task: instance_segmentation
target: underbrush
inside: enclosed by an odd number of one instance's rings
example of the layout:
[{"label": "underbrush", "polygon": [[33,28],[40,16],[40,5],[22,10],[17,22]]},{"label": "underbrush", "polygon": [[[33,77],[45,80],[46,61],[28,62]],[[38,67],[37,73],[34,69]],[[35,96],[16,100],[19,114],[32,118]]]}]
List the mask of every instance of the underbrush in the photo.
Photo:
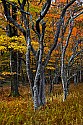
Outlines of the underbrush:
[{"label": "underbrush", "polygon": [[[0,125],[83,125],[83,85],[82,83],[75,86],[72,84],[70,87],[69,94],[66,101],[64,103],[62,100],[63,96],[62,92],[62,88],[61,85],[55,85],[54,88],[53,92],[51,95],[45,94],[47,95],[46,100],[46,104],[44,107],[40,107],[35,113],[34,111],[33,102],[31,97],[31,93],[28,86],[26,87],[22,87],[22,85],[19,89],[21,96],[17,98],[13,97],[8,97],[9,91],[10,93],[10,88],[6,86],[3,89],[3,93],[0,93]],[[58,93],[60,94],[57,94]]]}]

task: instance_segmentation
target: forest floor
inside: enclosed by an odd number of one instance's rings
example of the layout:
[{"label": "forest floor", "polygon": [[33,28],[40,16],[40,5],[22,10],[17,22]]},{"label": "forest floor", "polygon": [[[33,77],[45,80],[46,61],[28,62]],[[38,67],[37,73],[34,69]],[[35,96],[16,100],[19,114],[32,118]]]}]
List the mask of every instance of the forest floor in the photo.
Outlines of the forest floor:
[{"label": "forest floor", "polygon": [[72,84],[70,85],[69,94],[66,101],[64,102],[63,103],[62,85],[54,85],[54,89],[52,94],[49,95],[48,92],[48,87],[46,87],[46,104],[44,107],[40,107],[35,113],[34,111],[33,102],[31,97],[31,93],[29,87],[27,86],[21,86],[19,87],[19,91],[22,96],[18,97],[8,97],[8,96],[10,92],[10,87],[5,85],[2,91],[2,88],[0,88],[0,125],[83,125],[83,83],[77,85],[76,86]]}]

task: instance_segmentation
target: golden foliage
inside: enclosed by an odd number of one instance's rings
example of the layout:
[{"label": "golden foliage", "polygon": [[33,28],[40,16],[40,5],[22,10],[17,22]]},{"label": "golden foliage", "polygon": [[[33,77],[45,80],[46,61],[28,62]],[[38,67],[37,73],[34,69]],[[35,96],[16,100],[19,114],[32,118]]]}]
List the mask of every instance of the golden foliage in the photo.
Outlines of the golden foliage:
[{"label": "golden foliage", "polygon": [[18,51],[22,53],[25,53],[26,51],[26,43],[24,37],[22,36],[16,37],[18,36],[9,37],[5,35],[1,35],[0,38],[0,50],[7,51],[11,49],[15,50],[13,51]]}]

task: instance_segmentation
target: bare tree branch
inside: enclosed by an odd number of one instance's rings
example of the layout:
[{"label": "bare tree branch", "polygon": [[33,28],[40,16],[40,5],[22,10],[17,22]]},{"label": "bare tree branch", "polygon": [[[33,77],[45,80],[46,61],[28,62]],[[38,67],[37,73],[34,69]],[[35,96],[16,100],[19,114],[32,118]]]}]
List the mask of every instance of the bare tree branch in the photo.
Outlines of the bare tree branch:
[{"label": "bare tree branch", "polygon": [[71,18],[70,21],[74,20],[76,18],[82,14],[83,14],[83,11],[80,12]]},{"label": "bare tree branch", "polygon": [[5,17],[6,15],[7,21],[8,21],[18,28],[23,34],[25,36],[26,36],[26,32],[23,27],[14,20],[9,14],[7,6],[6,0],[2,0],[3,5],[4,9]]},{"label": "bare tree branch", "polygon": [[83,52],[83,49],[79,51],[74,55],[75,54],[71,55],[71,56],[69,60],[68,65],[68,67],[73,60],[75,58],[81,53]]},{"label": "bare tree branch", "polygon": [[36,21],[36,30],[40,36],[40,29],[39,25],[40,21],[44,18],[47,13],[49,8],[51,4],[51,0],[47,0],[43,7],[41,13],[40,11],[40,16],[39,17]]},{"label": "bare tree branch", "polygon": [[62,27],[63,17],[65,16],[66,10],[77,0],[71,0],[73,1],[69,1],[71,2],[67,4],[62,11],[62,13],[60,17],[60,19],[58,23],[58,25],[56,31],[55,38],[54,39],[54,43],[49,51],[45,60],[44,66],[45,65],[46,66],[47,65],[50,58],[52,52],[55,48],[57,44],[59,35],[60,33],[61,25]]}]

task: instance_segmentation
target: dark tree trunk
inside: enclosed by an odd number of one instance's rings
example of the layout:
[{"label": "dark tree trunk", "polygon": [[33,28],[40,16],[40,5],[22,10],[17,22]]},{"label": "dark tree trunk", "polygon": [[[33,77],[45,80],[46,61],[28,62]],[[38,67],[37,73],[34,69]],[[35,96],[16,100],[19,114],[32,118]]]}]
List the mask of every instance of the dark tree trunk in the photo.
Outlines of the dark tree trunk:
[{"label": "dark tree trunk", "polygon": [[[18,56],[17,52],[14,52],[12,48],[10,51],[10,63],[11,75],[12,73],[11,78],[11,91],[9,96],[19,96],[18,87]],[[16,30],[15,26],[11,26],[9,23],[6,28],[7,28],[7,35],[11,37],[14,36],[18,35],[17,34],[17,28]],[[12,6],[12,17],[15,21],[17,17],[16,12],[17,10],[15,6]],[[8,10],[9,16],[10,14],[10,6],[11,5],[7,4]]]},{"label": "dark tree trunk", "polygon": [[18,81],[17,68],[18,70],[17,65],[18,67],[17,62],[17,55],[16,57],[17,53],[16,52],[12,52],[11,55],[11,60],[12,58],[11,63],[11,70],[12,68],[11,73],[12,74],[11,78],[12,76],[11,81],[11,92],[9,96],[19,96],[18,87]]}]

